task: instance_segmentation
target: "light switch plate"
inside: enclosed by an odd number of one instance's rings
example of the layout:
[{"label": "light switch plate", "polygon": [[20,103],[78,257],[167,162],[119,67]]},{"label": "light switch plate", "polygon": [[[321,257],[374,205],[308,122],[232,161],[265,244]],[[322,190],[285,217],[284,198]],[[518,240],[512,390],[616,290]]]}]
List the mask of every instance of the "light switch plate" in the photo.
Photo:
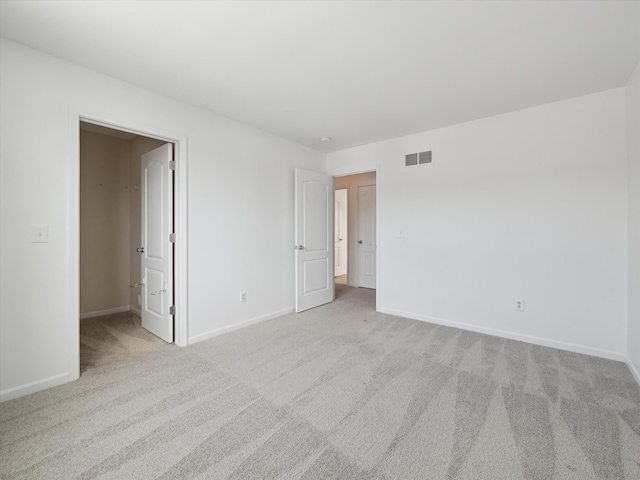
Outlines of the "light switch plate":
[{"label": "light switch plate", "polygon": [[48,225],[38,224],[33,224],[32,227],[32,243],[48,243]]}]

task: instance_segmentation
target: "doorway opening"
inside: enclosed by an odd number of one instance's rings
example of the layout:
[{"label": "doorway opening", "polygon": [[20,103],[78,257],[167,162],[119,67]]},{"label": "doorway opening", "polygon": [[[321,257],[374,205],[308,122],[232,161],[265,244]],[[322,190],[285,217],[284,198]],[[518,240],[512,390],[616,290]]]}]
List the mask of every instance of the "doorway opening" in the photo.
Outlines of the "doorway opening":
[{"label": "doorway opening", "polygon": [[[174,142],[84,121],[79,117],[78,142],[79,191],[78,198],[78,246],[79,268],[78,309],[80,322],[76,324],[78,336],[77,351],[78,375],[87,369],[164,348],[174,341],[175,285],[174,244],[168,232],[175,238],[174,207]],[[158,317],[164,317],[164,330],[157,331]],[[157,266],[159,258],[164,265]]]},{"label": "doorway opening", "polygon": [[[296,168],[294,181],[295,189],[295,206],[294,219],[295,241],[294,247],[295,263],[295,283],[294,296],[296,313],[330,303],[342,296],[349,297],[365,297],[379,310],[379,237],[379,198],[376,191],[378,170],[351,173],[341,176],[334,176],[304,169]],[[346,263],[347,284],[336,280],[336,270],[341,278],[344,273],[340,268],[341,257],[335,253],[340,247],[341,240],[347,244]],[[346,215],[343,208],[336,203],[346,203]],[[346,229],[340,226],[346,216]],[[338,192],[336,201],[336,190],[345,190],[346,194]]]},{"label": "doorway opening", "polygon": [[376,171],[334,177],[335,205],[335,274],[336,296],[344,285],[375,290],[377,283],[377,233],[376,229],[377,219],[376,180]]},{"label": "doorway opening", "polygon": [[69,357],[68,381],[77,380],[80,376],[80,195],[80,122],[87,123],[168,142],[174,145],[174,159],[175,163],[174,180],[174,205],[175,241],[173,248],[175,254],[174,285],[175,306],[174,311],[174,343],[178,346],[186,346],[188,342],[188,306],[187,302],[188,286],[187,255],[188,236],[187,221],[187,173],[188,169],[187,136],[160,128],[147,125],[143,127],[131,122],[126,116],[114,116],[94,111],[81,110],[72,106],[70,113],[70,137],[69,176],[72,187],[68,197],[67,206],[69,214],[68,233],[71,240],[68,247],[69,271],[68,269],[69,293],[67,300],[67,336]]}]

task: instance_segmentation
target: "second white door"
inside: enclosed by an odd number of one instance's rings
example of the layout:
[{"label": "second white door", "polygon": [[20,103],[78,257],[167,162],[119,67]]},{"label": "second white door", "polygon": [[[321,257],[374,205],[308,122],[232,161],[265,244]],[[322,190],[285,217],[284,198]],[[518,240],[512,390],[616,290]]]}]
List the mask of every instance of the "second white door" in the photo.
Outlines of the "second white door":
[{"label": "second white door", "polygon": [[347,218],[347,189],[339,189],[335,191],[335,225],[334,229],[335,243],[334,263],[335,265],[335,276],[339,276],[347,274],[347,258],[348,238],[347,231],[348,227]]},{"label": "second white door", "polygon": [[376,289],[376,185],[362,186],[358,188],[358,286],[361,287]]}]

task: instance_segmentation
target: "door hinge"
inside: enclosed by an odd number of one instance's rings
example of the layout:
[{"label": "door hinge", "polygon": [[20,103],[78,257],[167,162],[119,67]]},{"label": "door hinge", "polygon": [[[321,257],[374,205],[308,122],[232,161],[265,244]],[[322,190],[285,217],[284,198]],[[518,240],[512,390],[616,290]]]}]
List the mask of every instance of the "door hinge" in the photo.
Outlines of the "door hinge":
[{"label": "door hinge", "polygon": [[173,305],[169,307],[169,315],[175,315],[175,305],[174,307]]},{"label": "door hinge", "polygon": [[175,161],[171,160],[170,162],[169,160],[169,169],[171,170],[175,170]]},{"label": "door hinge", "polygon": [[175,243],[176,241],[176,234],[174,233],[170,233],[169,236],[169,242],[171,243]]}]

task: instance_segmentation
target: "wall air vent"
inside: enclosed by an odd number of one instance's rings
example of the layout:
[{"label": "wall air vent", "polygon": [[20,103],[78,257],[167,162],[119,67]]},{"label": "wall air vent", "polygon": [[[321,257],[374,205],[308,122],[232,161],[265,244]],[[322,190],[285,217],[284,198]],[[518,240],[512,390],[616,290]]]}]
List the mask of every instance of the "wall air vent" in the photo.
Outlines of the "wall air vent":
[{"label": "wall air vent", "polygon": [[423,164],[431,163],[432,161],[432,151],[427,151],[425,152],[421,152],[418,154],[419,160],[418,158],[418,163],[422,165]]},{"label": "wall air vent", "polygon": [[427,164],[432,163],[432,151],[427,151],[423,152],[415,153],[405,155],[405,166],[409,167],[410,166],[414,166]]},{"label": "wall air vent", "polygon": [[405,166],[413,166],[418,164],[418,154],[414,153],[415,154],[409,154],[405,156]]}]

